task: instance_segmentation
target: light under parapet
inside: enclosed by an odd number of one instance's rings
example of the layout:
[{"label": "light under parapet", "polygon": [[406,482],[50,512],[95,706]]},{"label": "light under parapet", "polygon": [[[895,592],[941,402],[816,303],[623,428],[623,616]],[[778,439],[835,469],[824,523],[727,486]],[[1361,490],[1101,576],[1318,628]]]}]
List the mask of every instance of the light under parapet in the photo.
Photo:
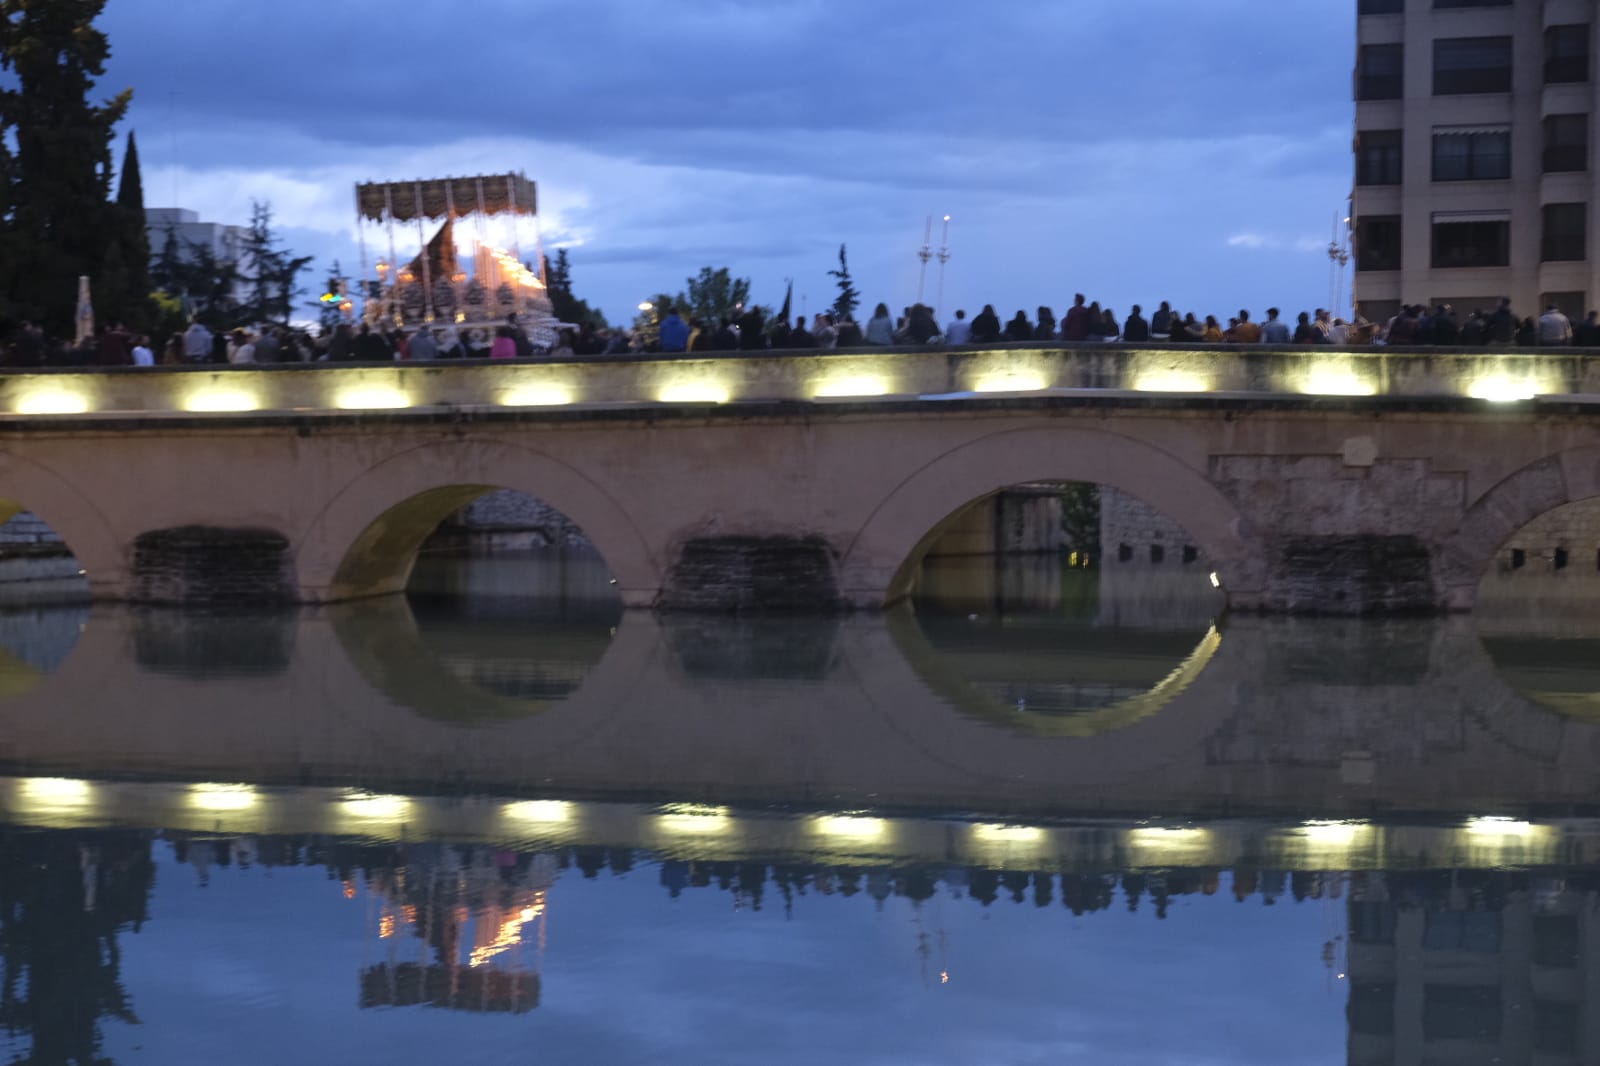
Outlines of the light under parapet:
[{"label": "light under parapet", "polygon": [[573,390],[565,386],[552,383],[519,385],[508,389],[501,393],[499,401],[502,406],[558,406],[570,404],[575,400]]},{"label": "light under parapet", "polygon": [[86,413],[89,409],[89,400],[83,393],[55,387],[43,387],[23,393],[15,404],[15,412],[26,415],[65,415]]},{"label": "light under parapet", "polygon": [[1049,386],[1049,380],[1042,372],[1026,370],[1007,369],[984,373],[977,377],[973,385],[973,391],[980,393],[1026,392],[1041,391]]},{"label": "light under parapet", "polygon": [[1490,373],[1475,378],[1468,386],[1468,395],[1473,398],[1505,403],[1529,400],[1540,394],[1553,391],[1544,380],[1532,375],[1514,375],[1506,373]]},{"label": "light under parapet", "polygon": [[219,388],[197,390],[184,397],[183,408],[187,411],[197,413],[247,412],[260,409],[262,405],[258,394],[249,390]]},{"label": "light under parapet", "polygon": [[1310,367],[1299,384],[1299,392],[1310,395],[1341,396],[1369,396],[1377,394],[1377,387],[1372,379],[1349,366],[1336,364]]},{"label": "light under parapet", "polygon": [[816,386],[813,395],[818,398],[870,397],[887,395],[891,390],[889,379],[884,375],[859,374],[825,378]]},{"label": "light under parapet", "polygon": [[408,393],[398,387],[371,385],[359,385],[346,388],[338,392],[335,397],[335,407],[344,410],[374,410],[407,408],[413,405]]},{"label": "light under parapet", "polygon": [[1211,391],[1211,382],[1205,377],[1199,374],[1169,370],[1151,370],[1136,374],[1132,383],[1135,391],[1148,392],[1165,392],[1186,393]]}]

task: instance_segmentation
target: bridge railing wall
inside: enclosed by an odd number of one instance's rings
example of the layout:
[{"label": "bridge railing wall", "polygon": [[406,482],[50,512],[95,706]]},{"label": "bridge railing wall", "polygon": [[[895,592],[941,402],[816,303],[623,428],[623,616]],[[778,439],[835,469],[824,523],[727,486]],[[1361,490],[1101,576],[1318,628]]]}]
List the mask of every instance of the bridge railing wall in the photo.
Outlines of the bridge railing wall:
[{"label": "bridge railing wall", "polygon": [[1494,401],[1517,401],[1542,396],[1600,395],[1600,351],[1562,350],[1206,347],[1179,349],[1096,344],[1080,346],[1002,346],[991,348],[874,349],[794,353],[774,352],[503,361],[15,370],[0,373],[0,413],[43,416],[126,413],[366,410],[426,407],[514,407],[663,404],[960,397],[987,394],[1101,392],[1315,396],[1469,397]]}]

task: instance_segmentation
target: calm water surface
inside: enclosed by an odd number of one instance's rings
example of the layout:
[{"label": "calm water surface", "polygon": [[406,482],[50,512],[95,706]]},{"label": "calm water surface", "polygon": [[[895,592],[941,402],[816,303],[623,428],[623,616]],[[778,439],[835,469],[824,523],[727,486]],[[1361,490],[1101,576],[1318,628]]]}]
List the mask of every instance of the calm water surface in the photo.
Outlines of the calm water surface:
[{"label": "calm water surface", "polygon": [[1600,614],[1563,589],[1562,610],[1540,610],[1549,590],[1498,587],[1479,618],[1391,622],[1222,618],[1204,573],[1123,568],[1088,573],[1040,559],[930,562],[915,606],[880,617],[754,620],[662,617],[620,610],[600,565],[576,554],[423,561],[408,599],[258,615],[36,606],[0,613],[0,1054],[27,1063],[753,1063],[1597,1063],[1600,1052]]}]

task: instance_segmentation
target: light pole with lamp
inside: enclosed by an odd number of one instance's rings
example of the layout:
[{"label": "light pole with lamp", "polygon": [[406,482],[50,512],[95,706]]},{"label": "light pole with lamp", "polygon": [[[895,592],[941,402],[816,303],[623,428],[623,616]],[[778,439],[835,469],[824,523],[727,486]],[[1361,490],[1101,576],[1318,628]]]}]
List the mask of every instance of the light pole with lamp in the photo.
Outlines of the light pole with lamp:
[{"label": "light pole with lamp", "polygon": [[943,229],[940,246],[937,256],[940,267],[938,282],[938,293],[935,308],[935,313],[942,313],[945,269],[951,255],[948,244],[948,236],[951,216],[947,214],[943,218]]},{"label": "light pole with lamp", "polygon": [[931,247],[931,224],[932,220],[931,215],[926,219],[924,243],[916,254],[921,263],[916,300],[918,304],[922,303],[924,293],[926,272],[929,261],[934,257]]}]

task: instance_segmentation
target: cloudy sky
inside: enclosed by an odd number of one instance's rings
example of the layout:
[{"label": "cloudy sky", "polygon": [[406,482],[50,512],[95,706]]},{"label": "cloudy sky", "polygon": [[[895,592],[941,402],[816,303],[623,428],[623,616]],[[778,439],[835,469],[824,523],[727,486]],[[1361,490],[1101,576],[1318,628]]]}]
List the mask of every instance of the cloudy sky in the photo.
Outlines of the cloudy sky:
[{"label": "cloudy sky", "polygon": [[[1045,304],[1061,309],[1078,288],[1118,309],[1167,298],[1202,312],[1327,303],[1327,240],[1351,183],[1353,4],[1337,0],[996,0],[980,5],[894,0],[679,0],[666,6],[631,0],[409,0],[401,5],[303,0],[109,0],[100,22],[114,50],[103,88],[136,90],[129,121],[140,141],[147,206],[186,206],[210,221],[247,222],[252,199],[269,201],[292,249],[357,272],[354,182],[521,170],[540,184],[543,243],[570,247],[575,291],[615,319],[708,264],[752,278],[755,300],[777,305],[788,277],[811,310],[833,300],[829,270],[843,241],[865,300],[900,306],[916,297],[925,218],[952,214],[944,309],[992,302],[1004,314]],[[388,249],[385,235],[369,231],[368,258]],[[939,280],[935,262],[925,285],[931,303]],[[400,235],[402,255],[416,248],[415,231]]]}]

